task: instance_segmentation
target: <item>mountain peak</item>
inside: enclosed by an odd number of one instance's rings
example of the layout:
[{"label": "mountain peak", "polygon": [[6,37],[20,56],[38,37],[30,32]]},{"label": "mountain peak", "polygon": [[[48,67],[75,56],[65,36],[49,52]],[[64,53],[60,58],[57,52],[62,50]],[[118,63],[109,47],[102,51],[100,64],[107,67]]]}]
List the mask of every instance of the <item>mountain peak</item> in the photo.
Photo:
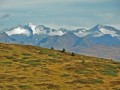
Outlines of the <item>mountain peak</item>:
[{"label": "mountain peak", "polygon": [[37,25],[40,27],[46,27],[43,25]]},{"label": "mountain peak", "polygon": [[104,27],[104,25],[98,24],[95,26],[97,29],[100,29]]},{"label": "mountain peak", "polygon": [[49,28],[48,28],[43,25],[38,25],[36,28],[44,31],[46,29],[51,29]]},{"label": "mountain peak", "polygon": [[98,24],[99,25],[97,25],[90,30],[91,35],[96,37],[100,37],[106,34],[108,34],[112,36],[113,37],[117,36],[116,37],[120,36],[120,31],[111,26],[106,26]]},{"label": "mountain peak", "polygon": [[23,26],[20,26],[13,28],[10,30],[5,31],[5,34],[6,32],[9,36],[17,34],[21,34],[29,36],[31,36],[33,31],[32,31],[31,27],[30,27],[27,25]]},{"label": "mountain peak", "polygon": [[31,22],[28,24],[28,26],[31,25],[29,26],[33,25]]},{"label": "mountain peak", "polygon": [[77,36],[73,33],[74,32],[69,31],[68,32],[62,35],[63,36],[65,36],[70,37],[68,36],[73,37],[79,37]]},{"label": "mountain peak", "polygon": [[90,32],[93,32],[91,33],[96,32],[100,32],[100,29],[107,27],[106,26],[99,24],[96,25],[96,26],[91,29],[90,28]]},{"label": "mountain peak", "polygon": [[34,30],[36,26],[30,22],[27,26],[28,26],[33,30]]}]

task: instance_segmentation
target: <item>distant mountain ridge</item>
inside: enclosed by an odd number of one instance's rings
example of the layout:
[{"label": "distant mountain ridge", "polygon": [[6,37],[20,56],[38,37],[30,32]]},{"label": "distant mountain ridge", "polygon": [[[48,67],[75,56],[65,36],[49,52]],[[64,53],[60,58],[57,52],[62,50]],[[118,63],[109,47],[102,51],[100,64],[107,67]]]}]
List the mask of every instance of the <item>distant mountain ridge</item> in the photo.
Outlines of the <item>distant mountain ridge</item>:
[{"label": "distant mountain ridge", "polygon": [[[53,48],[58,49],[66,48],[66,50],[73,52],[80,53],[84,53],[88,54],[90,53],[86,51],[89,49],[95,47],[103,46],[105,48],[101,48],[101,50],[104,49],[108,48],[106,47],[117,48],[119,49],[118,50],[117,52],[119,52],[120,46],[120,30],[117,29],[111,26],[99,25],[99,24],[89,30],[85,29],[86,28],[81,28],[74,30],[70,30],[62,28],[58,29],[59,30],[48,28],[50,27],[46,27],[42,25],[40,25],[36,26],[31,23],[27,24],[29,25],[15,27],[0,33],[0,42],[9,43],[25,44],[39,46],[47,48],[55,47]],[[98,51],[97,56],[101,55],[100,54]],[[118,56],[117,59],[120,59],[120,56]],[[113,57],[114,55],[111,55],[111,59]],[[92,54],[95,54],[96,56],[96,52]],[[116,51],[113,50],[113,52],[116,52]],[[107,49],[106,52],[108,52]],[[114,57],[113,59],[115,59]],[[92,53],[92,50],[91,51]]]},{"label": "distant mountain ridge", "polygon": [[111,26],[107,26],[101,25],[99,24],[92,28],[93,29],[88,30],[84,28],[80,28],[75,30],[70,30],[62,28],[58,29],[53,29],[46,27],[42,25],[40,25],[36,26],[31,23],[27,24],[29,25],[14,27],[16,28],[12,28],[6,31],[5,31],[8,35],[17,34],[24,34],[28,36],[31,34],[45,34],[51,36],[52,36],[56,35],[61,36],[66,33],[70,31],[74,33],[76,35],[80,37],[84,37],[90,34],[91,34],[91,33],[96,35],[96,37],[97,37],[101,36],[99,34],[103,35],[108,34],[109,34],[113,37],[115,36],[120,37],[120,30],[117,29]]}]

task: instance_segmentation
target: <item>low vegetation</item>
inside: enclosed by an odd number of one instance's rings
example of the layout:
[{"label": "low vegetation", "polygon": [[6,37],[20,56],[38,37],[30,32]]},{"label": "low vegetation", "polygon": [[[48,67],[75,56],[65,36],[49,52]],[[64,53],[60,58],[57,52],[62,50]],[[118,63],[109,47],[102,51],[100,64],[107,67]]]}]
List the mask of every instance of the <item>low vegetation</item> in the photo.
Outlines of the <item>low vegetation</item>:
[{"label": "low vegetation", "polygon": [[3,44],[1,42],[0,47],[0,90],[120,90],[120,63],[113,60],[109,60],[105,59],[80,55],[73,53],[68,53],[63,47],[62,51],[55,50],[52,46],[51,49],[42,48],[28,45]]}]

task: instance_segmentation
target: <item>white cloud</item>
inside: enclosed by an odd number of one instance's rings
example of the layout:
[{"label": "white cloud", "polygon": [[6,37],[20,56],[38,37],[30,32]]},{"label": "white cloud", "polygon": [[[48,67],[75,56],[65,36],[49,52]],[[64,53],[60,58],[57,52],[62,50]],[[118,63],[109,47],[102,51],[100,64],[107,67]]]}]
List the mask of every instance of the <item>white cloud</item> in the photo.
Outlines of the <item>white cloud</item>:
[{"label": "white cloud", "polygon": [[[9,19],[9,20],[0,21],[6,25],[5,28],[7,25],[11,26],[11,24],[16,26],[16,24],[22,24],[30,22],[37,23],[37,24],[42,23],[46,23],[43,25],[46,25],[55,28],[60,28],[60,27],[64,28],[75,29],[80,27],[81,26],[85,27],[83,26],[91,27],[97,24],[104,24],[108,23],[109,24],[113,24],[120,23],[119,17],[119,15],[120,13],[116,10],[117,6],[116,6],[111,2],[115,2],[120,1],[120,0],[0,0],[0,18],[3,17],[3,15],[7,13],[10,14],[11,17]],[[6,16],[5,17],[10,15],[7,15]],[[12,23],[10,22],[13,21]]]},{"label": "white cloud", "polygon": [[52,22],[53,23],[46,23],[42,25],[44,25],[51,28],[56,29],[64,28],[67,29],[71,30],[75,30],[79,28],[84,28],[88,29],[88,27],[75,26],[69,25],[63,24],[65,25],[61,24],[60,24]]}]

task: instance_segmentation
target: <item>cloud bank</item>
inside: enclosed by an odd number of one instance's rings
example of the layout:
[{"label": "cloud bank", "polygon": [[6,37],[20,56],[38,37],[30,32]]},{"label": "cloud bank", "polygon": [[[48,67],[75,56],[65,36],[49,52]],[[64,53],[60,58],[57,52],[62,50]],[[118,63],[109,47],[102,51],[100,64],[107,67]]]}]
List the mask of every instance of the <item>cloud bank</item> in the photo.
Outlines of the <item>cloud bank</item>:
[{"label": "cloud bank", "polygon": [[[4,27],[0,26],[0,28],[3,28],[15,26],[21,24],[26,24],[30,22],[37,24],[42,24],[49,25],[57,27],[61,26],[72,27],[91,27],[97,24],[102,24],[119,25],[120,23],[120,16],[119,18],[120,12],[120,0],[0,0],[0,18],[4,20],[0,21],[0,22],[4,23],[5,26]],[[8,18],[10,19],[5,19]],[[12,24],[11,22],[12,20]]]}]

